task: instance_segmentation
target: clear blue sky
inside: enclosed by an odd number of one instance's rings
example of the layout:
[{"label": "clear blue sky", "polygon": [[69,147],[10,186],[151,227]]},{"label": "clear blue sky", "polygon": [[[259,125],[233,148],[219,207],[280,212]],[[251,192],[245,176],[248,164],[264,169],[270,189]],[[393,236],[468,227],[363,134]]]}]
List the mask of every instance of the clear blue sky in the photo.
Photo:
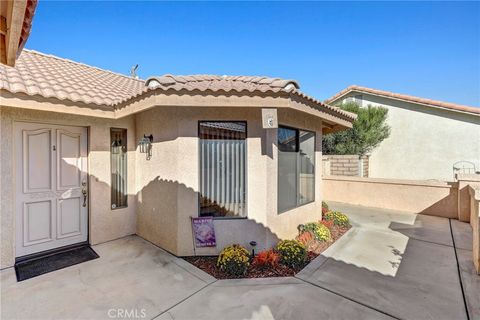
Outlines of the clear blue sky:
[{"label": "clear blue sky", "polygon": [[406,2],[402,3],[372,2],[267,2],[260,3],[204,2],[189,3],[139,2],[49,2],[40,0],[27,48],[53,54],[118,72],[128,74],[131,66],[138,63],[140,78],[168,73],[179,74],[261,75],[295,79],[299,82],[303,91],[320,99],[325,99],[351,84],[355,84],[423,97],[475,106],[480,106],[480,2]]}]

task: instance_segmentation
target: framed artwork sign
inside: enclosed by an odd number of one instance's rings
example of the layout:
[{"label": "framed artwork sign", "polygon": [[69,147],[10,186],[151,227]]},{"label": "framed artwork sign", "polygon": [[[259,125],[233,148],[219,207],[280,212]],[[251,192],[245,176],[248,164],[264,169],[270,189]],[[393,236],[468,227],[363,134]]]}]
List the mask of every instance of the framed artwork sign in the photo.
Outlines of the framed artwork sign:
[{"label": "framed artwork sign", "polygon": [[195,244],[196,247],[216,247],[216,239],[215,234],[213,217],[192,217],[192,225]]}]

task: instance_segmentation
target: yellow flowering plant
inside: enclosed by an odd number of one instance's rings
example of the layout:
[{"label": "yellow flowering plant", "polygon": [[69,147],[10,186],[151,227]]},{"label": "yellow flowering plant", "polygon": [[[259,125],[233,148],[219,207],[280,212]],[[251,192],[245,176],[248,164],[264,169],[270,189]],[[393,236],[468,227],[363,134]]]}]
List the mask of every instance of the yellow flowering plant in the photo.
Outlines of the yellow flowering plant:
[{"label": "yellow flowering plant", "polygon": [[344,214],[340,212],[336,211],[330,211],[326,213],[323,218],[326,220],[328,220],[333,221],[334,225],[340,226],[343,227],[349,227],[350,225],[349,218]]},{"label": "yellow flowering plant", "polygon": [[237,244],[232,245],[224,248],[221,252],[218,258],[217,262],[217,266],[223,271],[230,275],[235,276],[240,276],[245,274],[250,264],[249,259],[249,253],[247,249]]},{"label": "yellow flowering plant", "polygon": [[321,241],[330,241],[331,239],[331,234],[329,229],[324,225],[320,223],[315,222],[311,222],[304,225],[303,226],[303,231],[307,231],[312,232],[316,240]]},{"label": "yellow flowering plant", "polygon": [[285,265],[297,269],[303,267],[305,263],[307,255],[307,251],[305,245],[300,242],[296,240],[282,240],[276,245],[275,249],[280,255],[280,262]]}]

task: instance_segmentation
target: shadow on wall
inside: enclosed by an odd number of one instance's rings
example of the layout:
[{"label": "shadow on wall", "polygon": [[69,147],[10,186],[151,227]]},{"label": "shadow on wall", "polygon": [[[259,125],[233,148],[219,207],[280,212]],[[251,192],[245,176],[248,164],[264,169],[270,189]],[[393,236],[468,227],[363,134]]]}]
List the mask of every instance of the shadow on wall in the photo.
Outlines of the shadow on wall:
[{"label": "shadow on wall", "polygon": [[212,248],[194,248],[191,221],[191,217],[197,217],[199,193],[183,184],[170,180],[165,180],[157,177],[145,186],[137,195],[137,231],[138,235],[170,252],[180,256],[193,255],[215,255],[226,246],[237,243],[250,249],[249,241],[257,241],[257,251],[274,246],[279,240],[278,236],[266,226],[252,219],[248,218],[214,219],[217,246]]},{"label": "shadow on wall", "polygon": [[450,187],[449,194],[431,205],[417,213],[435,216],[445,217],[457,219],[458,217],[458,183],[448,182],[448,184]]},{"label": "shadow on wall", "polygon": [[331,201],[362,206],[415,213],[450,218],[457,218],[458,214],[458,184],[441,182],[388,179],[367,178],[334,176],[327,176],[323,178],[324,192],[324,197],[327,201]]}]

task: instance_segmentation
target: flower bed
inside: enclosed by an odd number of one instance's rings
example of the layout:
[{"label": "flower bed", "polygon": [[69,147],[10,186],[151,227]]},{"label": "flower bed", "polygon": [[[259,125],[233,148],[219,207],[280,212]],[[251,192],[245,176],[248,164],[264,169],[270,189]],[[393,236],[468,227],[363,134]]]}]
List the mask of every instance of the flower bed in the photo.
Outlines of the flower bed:
[{"label": "flower bed", "polygon": [[[235,276],[230,275],[220,269],[217,265],[218,256],[194,256],[190,257],[184,257],[184,259],[198,268],[218,279],[252,278],[277,277],[293,276],[300,271],[303,267],[296,270],[281,264],[279,264],[274,268],[262,268],[252,264],[247,268],[247,272],[243,275]],[[312,252],[307,252],[307,259],[305,265],[309,263],[319,255]]]},{"label": "flower bed", "polygon": [[[349,223],[340,225],[334,224],[333,219],[330,221],[315,222],[322,227],[315,228],[311,226],[312,223],[306,224],[307,228],[304,226],[299,226],[300,233],[296,240],[285,240],[280,242],[275,249],[261,252],[253,258],[246,262],[244,249],[236,245],[229,246],[222,250],[221,259],[217,256],[199,256],[185,257],[183,259],[218,279],[249,278],[278,277],[293,276],[318,256],[350,229]],[[319,236],[318,230],[323,229],[325,225],[330,230],[330,236],[327,241],[318,241]],[[297,257],[294,256],[292,261],[292,256],[297,254],[302,257],[302,262],[299,263]],[[308,235],[313,230],[316,234]]]}]

